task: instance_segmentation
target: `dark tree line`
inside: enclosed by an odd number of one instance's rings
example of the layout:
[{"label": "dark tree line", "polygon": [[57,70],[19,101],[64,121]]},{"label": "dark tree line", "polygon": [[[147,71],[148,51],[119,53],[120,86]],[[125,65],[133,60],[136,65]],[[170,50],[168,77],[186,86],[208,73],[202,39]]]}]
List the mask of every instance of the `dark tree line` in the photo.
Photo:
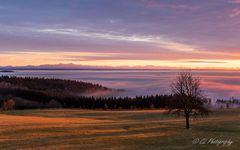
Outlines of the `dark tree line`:
[{"label": "dark tree line", "polygon": [[66,98],[60,99],[59,100],[59,101],[65,109],[66,108],[75,108],[94,109],[148,109],[161,108],[165,108],[167,103],[167,100],[172,98],[171,97],[171,96],[164,95],[160,96],[156,95],[157,96],[143,96],[132,98],[128,97],[120,98],[113,97],[109,98],[96,98],[92,97],[78,98],[74,97],[65,99]]},{"label": "dark tree line", "polygon": [[[93,109],[148,109],[163,108],[168,107],[170,103],[169,102],[175,99],[170,95],[166,95],[144,96],[140,96],[132,98],[128,97],[110,97],[106,98],[102,97],[82,97],[70,95],[46,93],[47,92],[41,92],[33,90],[19,89],[1,89],[0,91],[0,95],[2,95],[2,100],[5,99],[9,99],[20,98],[26,100],[30,102],[35,102],[39,103],[39,107],[37,106],[32,107],[35,108],[43,108],[45,107],[43,106],[48,104],[52,101],[54,101],[60,104],[62,108],[72,108]],[[16,109],[25,109],[25,107],[21,105],[21,107],[16,107]],[[26,106],[27,109],[30,106]],[[56,106],[52,106],[53,109]]]},{"label": "dark tree line", "polygon": [[14,77],[5,76],[1,76],[0,79],[0,83],[7,83],[14,87],[23,88],[32,90],[45,91],[54,91],[59,92],[64,91],[79,92],[83,92],[93,90],[91,91],[98,90],[111,90],[98,84],[94,84],[86,82],[70,80],[66,80],[50,78],[46,78],[30,77],[18,77],[12,76]]}]

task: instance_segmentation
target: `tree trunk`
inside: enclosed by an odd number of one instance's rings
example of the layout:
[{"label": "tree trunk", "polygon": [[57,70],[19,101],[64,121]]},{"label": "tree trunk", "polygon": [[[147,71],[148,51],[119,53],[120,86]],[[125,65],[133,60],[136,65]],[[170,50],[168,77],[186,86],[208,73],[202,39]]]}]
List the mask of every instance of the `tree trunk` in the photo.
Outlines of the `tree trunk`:
[{"label": "tree trunk", "polygon": [[184,117],[186,118],[186,129],[189,129],[190,128],[189,121],[189,117],[188,116]]}]

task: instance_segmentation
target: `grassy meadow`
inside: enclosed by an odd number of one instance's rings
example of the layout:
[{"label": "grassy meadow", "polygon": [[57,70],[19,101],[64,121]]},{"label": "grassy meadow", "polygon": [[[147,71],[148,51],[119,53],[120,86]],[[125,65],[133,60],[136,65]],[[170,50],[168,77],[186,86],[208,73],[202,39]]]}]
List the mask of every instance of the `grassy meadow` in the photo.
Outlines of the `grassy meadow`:
[{"label": "grassy meadow", "polygon": [[[185,130],[184,118],[180,118],[173,115],[169,115],[166,110],[145,110],[123,111],[84,110],[74,109],[48,109],[44,110],[19,110],[4,112],[0,112],[0,149],[12,150],[19,149],[55,149],[59,150],[64,149],[102,150],[106,149],[115,150],[129,150],[134,149],[141,150],[145,149],[149,150],[153,149],[168,150],[201,150],[210,149],[208,150],[222,149],[237,150],[240,146],[240,109],[226,109],[214,111],[206,118],[191,119],[191,129]],[[216,146],[216,144],[193,144],[192,141],[197,138],[202,139],[208,139],[212,138],[220,140],[230,140],[234,142],[229,146]]]}]

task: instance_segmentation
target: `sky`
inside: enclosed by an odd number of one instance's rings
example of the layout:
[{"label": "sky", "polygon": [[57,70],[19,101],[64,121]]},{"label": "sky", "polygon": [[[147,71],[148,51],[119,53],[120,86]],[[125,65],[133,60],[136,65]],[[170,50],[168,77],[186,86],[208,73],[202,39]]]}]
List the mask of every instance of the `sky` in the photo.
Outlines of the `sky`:
[{"label": "sky", "polygon": [[151,66],[166,67],[189,68],[207,68],[240,69],[240,0],[16,0],[0,0],[0,66],[16,66],[67,63],[95,66],[143,66],[147,67]]}]

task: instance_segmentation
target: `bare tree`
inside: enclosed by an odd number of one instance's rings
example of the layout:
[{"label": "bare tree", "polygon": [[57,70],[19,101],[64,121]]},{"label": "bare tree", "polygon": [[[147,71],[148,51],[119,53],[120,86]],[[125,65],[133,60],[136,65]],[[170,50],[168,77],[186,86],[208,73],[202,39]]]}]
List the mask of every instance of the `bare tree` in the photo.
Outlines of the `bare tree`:
[{"label": "bare tree", "polygon": [[203,116],[208,114],[208,109],[204,107],[204,103],[206,99],[204,97],[200,88],[200,78],[196,77],[193,76],[192,73],[188,72],[183,72],[178,75],[176,79],[171,85],[172,92],[174,96],[174,101],[173,99],[171,106],[170,104],[170,109],[171,113],[172,111],[176,112],[180,115],[181,114],[183,114],[186,120],[186,128],[188,129],[190,128],[189,119],[191,116],[196,117],[199,115]]}]

